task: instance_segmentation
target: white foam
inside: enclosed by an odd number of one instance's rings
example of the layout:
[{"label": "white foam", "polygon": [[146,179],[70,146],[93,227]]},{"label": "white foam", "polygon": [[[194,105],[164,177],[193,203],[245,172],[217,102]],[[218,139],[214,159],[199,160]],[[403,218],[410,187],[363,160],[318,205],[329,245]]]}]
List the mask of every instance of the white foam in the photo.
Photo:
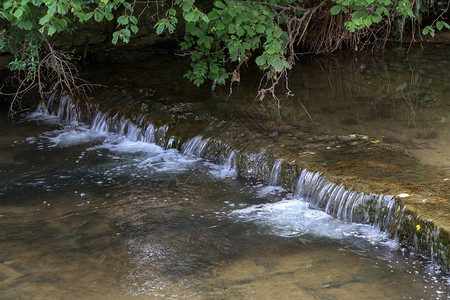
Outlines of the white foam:
[{"label": "white foam", "polygon": [[209,169],[209,173],[215,177],[224,179],[225,178],[237,178],[238,174],[236,169],[235,167],[231,167],[228,165],[219,165],[208,162],[205,162],[204,165],[206,165]]},{"label": "white foam", "polygon": [[266,197],[272,195],[278,195],[286,191],[285,189],[279,186],[269,185],[270,186],[265,186],[259,189],[257,193],[258,197],[262,197],[260,198]]},{"label": "white foam", "polygon": [[316,210],[309,207],[309,204],[302,199],[289,199],[274,203],[253,206],[233,211],[231,215],[240,219],[240,220],[253,222],[263,227],[268,233],[278,235],[284,237],[292,237],[306,235],[316,237],[322,237],[334,239],[362,239],[372,244],[376,244],[385,245],[393,248],[397,247],[397,243],[388,238],[387,234],[376,229],[369,225],[350,223],[346,223],[340,220],[336,219],[322,211]]},{"label": "white foam", "polygon": [[149,157],[144,160],[138,164],[138,167],[145,168],[151,168],[158,172],[183,172],[191,169],[191,165],[200,159],[196,158],[183,156],[178,151],[174,149],[164,150],[160,148],[162,152],[161,152],[154,156]]},{"label": "white foam", "polygon": [[[155,144],[151,143],[131,141],[123,137],[121,137],[112,134],[108,134],[106,139],[103,144],[89,148],[88,150],[106,149],[112,152],[127,153],[139,153],[139,152],[156,155],[159,154],[164,153],[164,150],[159,146]],[[91,133],[100,135],[102,133],[93,132]]]},{"label": "white foam", "polygon": [[[72,129],[67,129],[50,132],[48,132],[40,136],[50,140],[51,146],[58,147],[63,147],[61,148],[92,142],[100,142],[104,140],[106,136],[105,134],[94,132],[81,128],[76,131]],[[57,136],[51,136],[56,135]]]},{"label": "white foam", "polygon": [[56,124],[60,125],[61,124],[61,120],[58,116],[52,115],[40,111],[36,111],[32,113],[30,113],[25,115],[25,120],[32,121],[40,121],[49,124]]}]

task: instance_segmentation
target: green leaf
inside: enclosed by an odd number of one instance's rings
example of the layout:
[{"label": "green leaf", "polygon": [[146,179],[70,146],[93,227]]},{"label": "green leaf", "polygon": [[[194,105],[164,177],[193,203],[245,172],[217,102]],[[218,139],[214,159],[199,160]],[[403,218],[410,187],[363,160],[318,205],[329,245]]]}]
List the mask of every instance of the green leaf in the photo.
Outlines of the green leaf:
[{"label": "green leaf", "polygon": [[66,5],[62,5],[64,4],[60,3],[57,8],[58,13],[62,15],[63,15],[67,14],[68,10],[68,6]]},{"label": "green leaf", "polygon": [[213,4],[217,7],[223,9],[226,7],[225,4],[219,1],[217,1]]},{"label": "green leaf", "polygon": [[48,31],[48,35],[51,36],[57,31],[55,27],[51,26],[49,26]]},{"label": "green leaf", "polygon": [[257,24],[255,28],[255,29],[257,33],[261,34],[265,32],[265,26],[264,26],[261,24]]},{"label": "green leaf", "polygon": [[10,8],[13,4],[13,1],[8,1],[3,4],[3,8],[6,10]]},{"label": "green leaf", "polygon": [[374,15],[373,17],[372,15],[372,20],[374,23],[378,23],[381,22],[382,18],[380,15]]},{"label": "green leaf", "polygon": [[235,25],[232,23],[228,25],[228,32],[233,34],[236,33]]},{"label": "green leaf", "polygon": [[200,17],[203,22],[208,23],[209,23],[210,20],[208,16],[202,13],[200,13]]},{"label": "green leaf", "polygon": [[85,14],[84,17],[84,21],[89,21],[87,20],[91,19],[94,14],[94,12],[89,12]]},{"label": "green leaf", "polygon": [[104,17],[103,13],[97,10],[96,12],[95,10],[94,17],[95,21],[100,22],[102,21]]},{"label": "green leaf", "polygon": [[24,10],[23,12],[22,8],[18,8],[14,13],[13,15],[18,19],[20,19],[20,18],[23,14]]},{"label": "green leaf", "polygon": [[190,11],[186,13],[184,17],[187,22],[191,22],[194,18],[194,13]]},{"label": "green leaf", "polygon": [[196,22],[197,22],[200,17],[200,13],[199,11],[195,11],[194,14],[193,19],[191,21],[195,23]]},{"label": "green leaf", "polygon": [[214,10],[210,12],[209,15],[209,19],[211,20],[215,20],[219,18],[220,16],[220,15],[217,10]]},{"label": "green leaf", "polygon": [[368,28],[372,25],[372,21],[371,18],[367,17],[369,18],[364,19],[364,25]]},{"label": "green leaf", "polygon": [[113,33],[113,36],[112,43],[115,44],[117,43],[119,35],[119,32],[117,31]]},{"label": "green leaf", "polygon": [[129,20],[132,21],[130,22],[136,25],[138,23],[138,19],[134,16],[129,16]]},{"label": "green leaf", "polygon": [[165,28],[164,24],[159,24],[157,27],[156,31],[157,35],[159,35],[163,32]]},{"label": "green leaf", "polygon": [[340,13],[342,9],[343,6],[339,5],[336,5],[332,7],[331,10],[331,15],[336,15]]},{"label": "green leaf", "polygon": [[184,12],[187,12],[191,10],[192,8],[192,4],[187,2],[184,2],[182,6],[181,7]]},{"label": "green leaf", "polygon": [[245,33],[245,32],[242,28],[241,26],[240,26],[236,28],[236,34],[240,37],[244,35]]},{"label": "green leaf", "polygon": [[281,37],[283,31],[279,28],[276,28],[274,32],[273,33],[274,37],[279,38]]},{"label": "green leaf", "polygon": [[255,61],[258,66],[261,66],[266,64],[266,60],[264,56],[260,56],[256,58]]},{"label": "green leaf", "polygon": [[132,24],[130,27],[132,32],[135,34],[137,33],[139,29],[138,28],[137,26]]},{"label": "green leaf", "polygon": [[215,25],[217,31],[221,31],[225,29],[225,26],[223,22],[221,21],[217,21]]},{"label": "green leaf", "polygon": [[186,26],[186,31],[190,33],[192,35],[196,36],[200,38],[204,37],[206,35],[206,31],[201,29],[202,28],[197,27],[194,23],[188,23]]},{"label": "green leaf", "polygon": [[120,1],[126,9],[130,11],[131,13],[135,10],[134,9],[130,3],[126,1]]},{"label": "green leaf", "polygon": [[48,8],[47,14],[51,16],[53,16],[55,14],[57,7],[56,2],[51,2],[54,4],[49,5]]},{"label": "green leaf", "polygon": [[387,8],[385,7],[378,7],[376,10],[377,13],[381,15],[381,14],[385,14],[385,16],[389,16],[389,12]]},{"label": "green leaf", "polygon": [[114,18],[113,12],[112,14],[110,11],[107,11],[105,15],[105,16],[108,21],[112,21]]},{"label": "green leaf", "polygon": [[127,25],[129,22],[129,20],[127,16],[121,16],[117,18],[117,22],[122,25]]},{"label": "green leaf", "polygon": [[39,21],[39,24],[42,25],[46,24],[50,19],[50,16],[48,15],[43,16]]},{"label": "green leaf", "polygon": [[443,22],[444,23],[445,22],[440,21],[436,23],[436,27],[438,30],[442,30],[444,26]]}]

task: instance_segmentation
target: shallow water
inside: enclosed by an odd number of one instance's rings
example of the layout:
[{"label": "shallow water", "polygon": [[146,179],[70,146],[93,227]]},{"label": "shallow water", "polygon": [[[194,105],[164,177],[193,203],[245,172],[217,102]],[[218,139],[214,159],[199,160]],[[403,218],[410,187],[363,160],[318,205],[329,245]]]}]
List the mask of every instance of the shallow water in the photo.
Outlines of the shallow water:
[{"label": "shallow water", "polygon": [[404,148],[422,163],[443,169],[450,177],[450,101],[448,96],[450,89],[450,45],[425,45],[422,47],[391,47],[384,53],[347,53],[319,58],[301,59],[289,75],[289,87],[293,96],[286,96],[286,89],[280,88],[277,93],[280,103],[266,98],[262,103],[254,98],[262,75],[251,67],[243,70],[240,84],[235,83],[232,95],[228,86],[211,91],[210,86],[206,85],[198,89],[181,77],[188,69],[189,59],[168,55],[144,62],[98,66],[84,74],[93,81],[109,86],[95,94],[94,99],[137,110],[143,110],[141,104],[146,104],[150,113],[162,114],[165,109],[183,119],[194,113],[198,121],[207,115],[218,118],[231,119],[241,118],[248,130],[255,130],[263,123],[270,123],[281,132],[292,132],[298,129],[316,134],[356,134],[374,137],[381,141]]},{"label": "shallow water", "polygon": [[34,115],[33,119],[17,124],[0,119],[0,299],[120,299],[124,298],[165,299],[384,299],[444,299],[449,297],[449,280],[435,265],[412,255],[384,234],[364,224],[346,224],[308,206],[304,199],[297,198],[282,189],[238,177],[229,166],[218,166],[194,157],[183,156],[174,149],[164,150],[155,144],[130,141],[112,133],[96,132],[80,126],[76,129],[63,127],[55,119]]}]

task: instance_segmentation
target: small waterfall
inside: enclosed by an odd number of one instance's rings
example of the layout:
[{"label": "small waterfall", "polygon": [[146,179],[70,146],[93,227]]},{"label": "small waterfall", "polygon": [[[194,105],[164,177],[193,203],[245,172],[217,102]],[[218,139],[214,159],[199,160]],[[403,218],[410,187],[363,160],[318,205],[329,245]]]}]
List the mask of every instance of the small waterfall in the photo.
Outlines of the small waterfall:
[{"label": "small waterfall", "polygon": [[[179,138],[174,136],[169,137],[171,138],[166,139],[167,141],[164,147],[166,150],[174,148],[174,149],[178,149],[179,145],[180,147],[181,142]],[[168,127],[167,130],[168,132]]]},{"label": "small waterfall", "polygon": [[225,169],[230,170],[236,170],[237,162],[237,152],[236,150],[232,150],[228,156],[224,165]]},{"label": "small waterfall", "polygon": [[269,179],[269,184],[270,186],[274,186],[277,185],[278,181],[278,177],[281,171],[281,167],[284,160],[282,159],[277,159],[274,163],[274,164],[271,171]]},{"label": "small waterfall", "polygon": [[209,137],[205,139],[204,140],[202,136],[197,136],[193,138],[192,138],[182,145],[181,151],[183,155],[190,156],[202,157],[204,151],[206,146],[210,141]]},{"label": "small waterfall", "polygon": [[60,97],[56,94],[54,94],[49,97],[47,108],[49,114],[56,116],[66,124],[76,124],[78,121],[78,112],[75,104],[72,100],[72,98],[68,96],[64,96]]},{"label": "small waterfall", "polygon": [[315,208],[320,209],[340,219],[350,222],[370,223],[381,230],[386,230],[398,206],[392,196],[388,195],[380,195],[360,193],[351,190],[347,190],[342,184],[338,185],[330,182],[320,173],[311,172],[306,170],[302,170],[295,191],[295,195],[300,196],[309,201],[311,206]]},{"label": "small waterfall", "polygon": [[123,136],[132,141],[138,141],[151,143],[155,143],[161,146],[164,145],[165,140],[169,127],[166,125],[160,127],[156,127],[152,124],[148,122],[142,117],[137,117],[134,121],[124,116],[119,117],[119,113],[113,114],[109,112],[97,112],[94,118],[91,126],[91,130],[101,132],[113,132]]}]

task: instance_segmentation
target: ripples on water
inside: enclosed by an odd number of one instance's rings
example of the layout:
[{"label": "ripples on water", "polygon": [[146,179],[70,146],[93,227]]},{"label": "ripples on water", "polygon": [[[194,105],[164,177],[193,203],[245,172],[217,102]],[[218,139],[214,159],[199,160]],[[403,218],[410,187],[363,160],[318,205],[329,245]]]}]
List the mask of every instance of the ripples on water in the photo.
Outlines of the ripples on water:
[{"label": "ripples on water", "polygon": [[[30,117],[32,123],[16,124],[14,128],[3,127],[0,154],[0,252],[0,298],[37,299],[87,298],[108,299],[133,297],[178,299],[206,298],[249,299],[253,298],[302,299],[379,299],[424,298],[443,299],[448,297],[449,281],[434,264],[412,257],[385,234],[367,225],[346,223],[335,219],[321,211],[311,209],[305,201],[278,187],[237,178],[231,163],[220,167],[195,157],[184,156],[175,150],[165,150],[155,144],[130,141],[113,133],[95,132],[81,126],[76,130],[60,127],[55,119],[35,114]],[[19,135],[37,127],[40,131],[31,136]]]}]

